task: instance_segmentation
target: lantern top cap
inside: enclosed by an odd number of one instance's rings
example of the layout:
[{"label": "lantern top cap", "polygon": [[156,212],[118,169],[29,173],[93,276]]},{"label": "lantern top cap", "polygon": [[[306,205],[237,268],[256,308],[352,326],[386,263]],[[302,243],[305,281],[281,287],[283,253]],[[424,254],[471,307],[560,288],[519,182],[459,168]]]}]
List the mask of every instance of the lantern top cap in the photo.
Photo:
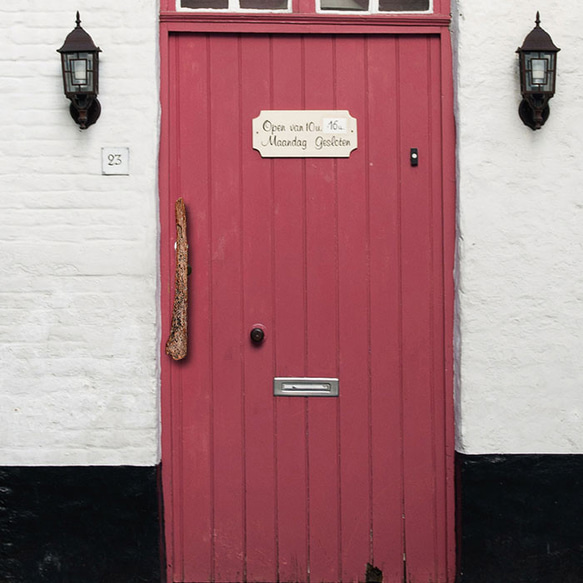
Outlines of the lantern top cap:
[{"label": "lantern top cap", "polygon": [[549,34],[545,30],[540,27],[540,13],[537,11],[535,23],[537,23],[535,27],[525,38],[522,46],[516,52],[557,52],[561,50],[553,42]]},{"label": "lantern top cap", "polygon": [[79,13],[77,10],[76,17],[76,26],[74,30],[70,32],[61,48],[56,51],[62,53],[77,52],[101,52],[101,49],[95,45],[91,37],[81,26],[81,22]]}]

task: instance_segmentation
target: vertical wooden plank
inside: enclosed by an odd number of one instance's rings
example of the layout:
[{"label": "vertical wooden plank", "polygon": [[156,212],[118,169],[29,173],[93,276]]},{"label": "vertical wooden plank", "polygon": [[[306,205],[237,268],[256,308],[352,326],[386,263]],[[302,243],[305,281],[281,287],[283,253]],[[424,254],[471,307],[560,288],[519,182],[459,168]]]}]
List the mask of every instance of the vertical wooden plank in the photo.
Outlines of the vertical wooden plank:
[{"label": "vertical wooden plank", "polygon": [[454,279],[456,230],[455,225],[456,180],[455,157],[455,128],[451,40],[449,30],[442,30],[440,38],[441,90],[441,138],[442,166],[441,202],[443,213],[443,238],[442,263],[444,299],[443,304],[444,332],[444,389],[443,400],[445,409],[442,421],[444,426],[445,444],[444,450],[445,460],[446,510],[447,551],[447,580],[454,580],[456,572],[454,461],[455,438],[454,433],[453,349],[454,335],[453,331],[455,287]]},{"label": "vertical wooden plank", "polygon": [[[430,343],[431,331],[431,229],[429,157],[429,140],[427,122],[428,65],[426,51],[422,50],[425,38],[400,38],[400,51],[401,124],[402,222],[401,240],[402,250],[403,384],[403,399],[404,424],[403,431],[404,463],[405,543],[407,578],[413,581],[433,577],[435,552],[434,543],[435,525],[434,520],[431,439],[432,412],[430,402],[432,386],[431,370],[432,348]],[[410,167],[409,152],[411,147],[418,147],[420,159],[419,168]],[[423,520],[426,528],[420,528]]]},{"label": "vertical wooden plank", "polygon": [[[428,39],[424,37],[400,39],[400,63],[402,210],[401,244],[402,248],[402,281],[404,425],[403,429],[404,461],[406,564],[408,581],[437,580],[437,561],[436,534],[439,526],[436,522],[435,478],[433,396],[436,383],[434,365],[435,288],[440,284],[434,281],[434,265],[433,182],[431,174],[432,129],[429,122],[431,113],[428,96],[431,92],[432,74]],[[419,167],[412,167],[408,158],[411,146],[419,149]]]},{"label": "vertical wooden plank", "polygon": [[243,342],[241,284],[241,228],[239,112],[239,38],[234,36],[210,36],[209,62],[210,80],[209,90],[211,134],[209,144],[211,155],[211,190],[212,194],[211,243],[212,329],[214,454],[214,572],[216,581],[229,582],[242,580],[244,571],[244,447],[242,367],[242,346]]},{"label": "vertical wooden plank", "polygon": [[[274,159],[274,205],[273,209],[274,231],[274,272],[275,316],[273,341],[276,347],[275,376],[301,376],[306,372],[305,338],[306,317],[305,310],[305,256],[307,251],[305,237],[304,161],[293,159]],[[308,552],[307,476],[305,399],[296,398],[277,398],[277,475],[279,574],[279,581],[308,581]],[[302,38],[298,36],[274,37],[271,48],[273,67],[273,109],[302,109],[304,105]]]},{"label": "vertical wooden plank", "polygon": [[453,493],[453,439],[452,400],[453,396],[452,367],[453,279],[454,235],[453,220],[453,205],[455,200],[453,154],[454,150],[451,66],[449,39],[436,36],[428,38],[428,57],[430,62],[428,103],[431,144],[431,164],[432,222],[435,243],[432,252],[434,292],[433,329],[433,374],[434,384],[432,393],[434,481],[436,571],[435,579],[439,581],[449,581],[455,576]]},{"label": "vertical wooden plank", "polygon": [[381,570],[386,581],[401,582],[403,577],[403,527],[401,358],[400,231],[400,194],[398,89],[399,85],[397,45],[396,37],[369,37],[367,41],[368,101],[367,123],[368,127],[370,213],[371,343],[371,405],[373,473],[373,550],[372,563]]},{"label": "vertical wooden plank", "polygon": [[[337,376],[338,370],[338,252],[336,172],[336,161],[332,159],[307,159],[306,164],[306,238],[307,329],[306,333],[307,375],[313,377]],[[340,498],[339,467],[338,462],[339,454],[338,399],[310,398],[308,402],[309,464],[310,581],[340,581],[339,564],[339,540],[342,530],[339,510]],[[336,108],[335,91],[335,39],[327,36],[317,36],[305,41],[305,109],[332,109]]]},{"label": "vertical wooden plank", "polygon": [[[243,241],[242,255],[243,277],[245,356],[245,429],[246,459],[246,580],[271,582],[277,580],[277,535],[275,530],[274,403],[272,386],[274,347],[273,302],[272,213],[272,162],[262,158],[252,147],[251,122],[262,109],[270,109],[271,76],[270,38],[265,36],[253,36],[244,39],[242,46],[240,79],[241,93],[242,183]],[[257,322],[265,326],[266,338],[261,345],[253,345],[248,333]]]},{"label": "vertical wooden plank", "polygon": [[444,321],[444,298],[443,243],[444,238],[443,227],[442,164],[443,159],[442,146],[442,126],[440,98],[442,93],[440,37],[434,36],[427,39],[427,52],[429,64],[428,77],[429,90],[427,95],[429,116],[428,120],[430,136],[430,163],[431,223],[434,243],[432,247],[432,299],[433,303],[432,318],[432,376],[433,380],[432,395],[432,436],[435,522],[435,576],[437,580],[447,581],[447,503],[446,470],[445,400]]},{"label": "vertical wooden plank", "polygon": [[[160,46],[161,56],[161,100],[162,110],[161,143],[165,146],[160,148],[160,220],[164,235],[161,242],[160,257],[162,338],[160,354],[164,355],[165,331],[170,330],[171,310],[171,287],[173,264],[170,239],[171,221],[170,202],[174,192],[173,183],[178,177],[177,167],[172,163],[176,158],[176,144],[178,137],[170,131],[174,117],[174,109],[177,105],[177,85],[169,80],[175,80],[177,63],[177,39],[171,36],[166,28],[162,28]],[[162,442],[167,462],[163,467],[163,486],[165,494],[165,535],[166,539],[167,577],[169,581],[174,581],[175,574],[179,576],[182,559],[182,542],[179,534],[181,530],[181,499],[180,495],[181,471],[181,462],[172,428],[177,426],[175,408],[175,391],[171,381],[172,377],[172,366],[168,359],[162,359],[161,383],[164,389],[162,413]]]},{"label": "vertical wooden plank", "polygon": [[[180,446],[182,453],[182,498],[180,511],[183,517],[183,577],[187,580],[206,579],[212,577],[210,533],[212,529],[212,467],[211,419],[212,405],[209,387],[211,383],[211,356],[210,343],[212,323],[209,308],[212,295],[209,284],[210,256],[210,217],[209,198],[210,194],[209,143],[210,136],[207,62],[209,41],[207,35],[189,35],[178,38],[180,47],[177,84],[180,89],[179,107],[174,122],[181,130],[179,134],[179,183],[174,197],[184,197],[187,210],[189,245],[189,262],[193,269],[189,282],[190,291],[189,312],[189,353],[186,360],[173,366],[180,372],[177,386],[183,387],[179,408],[181,433]],[[191,107],[193,100],[198,107]]]},{"label": "vertical wooden plank", "polygon": [[341,388],[340,407],[341,516],[342,532],[340,551],[342,581],[363,580],[366,570],[366,564],[371,561],[372,503],[371,479],[372,469],[370,430],[370,263],[369,182],[368,163],[370,126],[366,108],[368,65],[365,37],[359,36],[337,37],[335,42],[336,96],[335,108],[346,109],[357,119],[359,144],[357,150],[352,152],[350,158],[337,160],[338,225],[339,253],[338,261],[339,317],[339,375]]}]

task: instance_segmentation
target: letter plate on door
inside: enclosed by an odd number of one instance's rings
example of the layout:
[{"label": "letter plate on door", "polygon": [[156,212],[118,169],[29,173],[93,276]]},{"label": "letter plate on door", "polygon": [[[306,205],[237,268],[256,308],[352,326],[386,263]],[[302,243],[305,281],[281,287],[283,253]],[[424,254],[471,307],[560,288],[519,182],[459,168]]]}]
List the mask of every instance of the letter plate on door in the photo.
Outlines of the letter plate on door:
[{"label": "letter plate on door", "polygon": [[336,378],[308,378],[304,377],[296,378],[276,377],[274,380],[274,396],[298,396],[303,397],[308,396],[335,397],[339,395],[339,380]]}]

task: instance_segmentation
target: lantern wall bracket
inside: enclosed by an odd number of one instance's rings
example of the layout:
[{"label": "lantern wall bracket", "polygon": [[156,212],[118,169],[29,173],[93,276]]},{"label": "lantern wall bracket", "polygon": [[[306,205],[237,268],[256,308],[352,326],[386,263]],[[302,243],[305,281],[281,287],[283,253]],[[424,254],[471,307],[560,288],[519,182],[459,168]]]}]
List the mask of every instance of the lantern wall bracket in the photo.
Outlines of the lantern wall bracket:
[{"label": "lantern wall bracket", "polygon": [[520,104],[518,109],[520,118],[524,124],[534,130],[540,129],[548,119],[550,115],[550,108],[547,102],[541,109],[541,107],[535,108],[525,99],[523,99]]},{"label": "lantern wall bracket", "polygon": [[101,105],[97,98],[92,98],[89,104],[85,103],[78,98],[80,97],[71,98],[71,103],[69,107],[70,114],[72,118],[80,127],[80,129],[86,129],[95,123],[99,119],[101,112]]}]

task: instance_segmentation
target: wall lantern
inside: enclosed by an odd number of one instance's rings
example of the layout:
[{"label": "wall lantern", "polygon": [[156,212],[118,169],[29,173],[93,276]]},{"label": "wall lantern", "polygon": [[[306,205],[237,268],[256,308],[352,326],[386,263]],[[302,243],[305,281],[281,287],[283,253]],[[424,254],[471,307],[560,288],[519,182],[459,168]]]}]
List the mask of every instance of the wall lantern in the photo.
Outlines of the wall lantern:
[{"label": "wall lantern", "polygon": [[522,47],[518,48],[521,88],[523,99],[519,107],[519,114],[524,124],[534,130],[540,129],[549,117],[550,110],[548,102],[555,94],[557,53],[560,49],[555,46],[549,34],[540,27],[540,16],[538,11],[535,18],[536,26],[525,38]]},{"label": "wall lantern", "polygon": [[94,43],[91,37],[80,25],[79,11],[76,16],[76,28],[67,36],[64,45],[57,51],[61,54],[64,91],[67,98],[71,101],[70,110],[71,115],[81,129],[85,129],[96,122],[101,112],[101,106],[97,99],[99,70],[98,55],[101,50]]}]

